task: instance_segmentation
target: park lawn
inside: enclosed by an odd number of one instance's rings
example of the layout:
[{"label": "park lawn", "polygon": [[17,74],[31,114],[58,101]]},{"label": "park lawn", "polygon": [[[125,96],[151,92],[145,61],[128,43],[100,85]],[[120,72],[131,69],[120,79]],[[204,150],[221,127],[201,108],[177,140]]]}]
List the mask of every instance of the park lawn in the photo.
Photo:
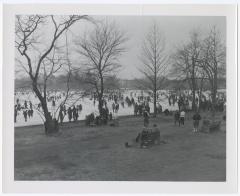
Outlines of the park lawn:
[{"label": "park lawn", "polygon": [[15,128],[15,180],[55,180],[104,181],[206,181],[226,181],[226,125],[222,122],[221,131],[209,134],[203,133],[192,133],[192,120],[187,120],[184,126],[179,127],[174,125],[172,117],[159,116],[156,119],[150,118],[150,124],[157,123],[161,131],[161,140],[165,140],[166,144],[157,145],[147,149],[141,149],[137,146],[126,148],[124,142],[131,142],[142,128],[143,122],[142,117],[120,117],[120,127],[103,126],[97,127],[86,127],[83,122],[71,123],[66,123],[60,128],[62,133],[57,136],[45,136],[43,126],[35,126]]}]

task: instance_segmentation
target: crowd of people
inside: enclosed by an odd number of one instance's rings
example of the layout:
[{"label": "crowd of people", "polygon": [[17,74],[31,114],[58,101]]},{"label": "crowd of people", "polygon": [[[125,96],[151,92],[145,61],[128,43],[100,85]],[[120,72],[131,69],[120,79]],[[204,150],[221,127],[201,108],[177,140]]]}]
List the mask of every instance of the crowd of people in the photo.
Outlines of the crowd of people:
[{"label": "crowd of people", "polygon": [[[60,124],[61,123],[62,123],[66,115],[68,118],[69,122],[73,121],[77,121],[79,116],[79,113],[81,113],[83,107],[82,104],[77,104],[70,106],[67,109],[66,104],[61,104],[58,109],[58,107],[56,103],[61,102],[62,98],[65,98],[65,93],[58,94],[56,95],[52,95],[49,91],[47,94],[47,104],[51,106],[50,109],[51,107],[49,114],[50,114],[52,118],[56,118],[58,112]],[[23,114],[24,121],[26,122],[32,118],[33,118],[34,113],[34,111],[38,111],[39,112],[35,112],[38,116],[40,111],[41,112],[43,112],[41,103],[33,104],[32,101],[29,101],[25,99],[20,101],[20,99],[16,97],[16,101],[14,109],[14,122],[16,123],[19,116]],[[21,93],[21,95],[28,95],[31,93],[27,92],[23,92],[25,93]]]},{"label": "crowd of people", "polygon": [[[145,91],[131,91],[127,93],[123,91],[115,90],[117,91],[110,91],[104,94],[103,99],[103,105],[101,115],[95,109],[87,115],[87,113],[83,113],[87,122],[96,122],[96,124],[106,124],[113,119],[116,119],[118,115],[119,109],[132,108],[134,116],[143,116],[144,124],[148,122],[151,113],[153,113],[153,94]],[[192,106],[192,94],[187,91],[180,94],[173,91],[165,91],[163,92],[157,92],[157,98],[156,113],[158,114],[173,115],[175,124],[184,125],[185,113],[191,110]],[[57,119],[61,124],[65,121],[78,121],[84,105],[82,103],[68,104],[59,104],[65,97],[65,93],[47,92],[47,102],[51,107],[50,111],[53,118],[59,117]],[[16,100],[14,114],[14,121],[17,122],[17,117],[22,114],[25,122],[26,122],[32,118],[36,110],[41,111],[41,103],[36,103],[34,104],[30,101],[26,99],[20,101],[18,97]],[[212,108],[210,96],[202,95],[200,99],[197,95],[195,101],[195,102],[199,110],[206,111]],[[95,105],[98,104],[98,98],[96,93],[83,94],[82,100],[87,96],[92,103],[92,108],[95,108]],[[224,111],[226,101],[224,96],[219,96],[215,108],[218,111]],[[163,111],[162,100],[168,100],[164,104],[164,109]],[[29,91],[24,93],[29,94]],[[132,115],[129,113],[125,115]]]},{"label": "crowd of people", "polygon": [[25,121],[26,123],[28,119],[32,118],[34,113],[33,106],[33,105],[31,101],[27,101],[25,100],[23,105],[21,105],[19,99],[18,100],[17,98],[16,103],[14,107],[14,120],[15,124],[17,121],[17,117],[20,113],[21,111]]},{"label": "crowd of people", "polygon": [[[193,126],[193,131],[194,133],[199,132],[199,125],[202,118],[199,111],[205,112],[206,110],[209,111],[212,109],[219,112],[225,112],[226,110],[226,99],[225,95],[217,96],[217,100],[215,106],[212,105],[211,99],[207,99],[203,94],[202,99],[196,98],[196,107],[192,116]],[[171,112],[167,109],[163,111],[163,113],[167,116],[173,114],[174,118],[174,124],[180,126],[184,126],[185,122],[185,116],[187,111],[188,113],[191,109],[189,100],[193,99],[192,98],[191,95],[186,96],[186,94],[181,94],[180,96],[176,96],[176,94],[170,94],[168,97],[168,102],[169,106],[173,105],[178,104],[178,109],[173,113]],[[160,137],[160,130],[155,128],[153,132],[152,128],[149,125],[150,112],[147,107],[143,107],[143,129],[142,130],[138,135],[136,139],[136,143],[140,141],[140,147],[147,147],[155,143],[156,140],[159,145]],[[128,143],[128,142],[124,144],[127,147],[132,147]],[[136,111],[138,110],[134,109],[134,114],[137,115]],[[153,127],[157,127],[156,123]],[[146,104],[144,102],[143,106]]]}]

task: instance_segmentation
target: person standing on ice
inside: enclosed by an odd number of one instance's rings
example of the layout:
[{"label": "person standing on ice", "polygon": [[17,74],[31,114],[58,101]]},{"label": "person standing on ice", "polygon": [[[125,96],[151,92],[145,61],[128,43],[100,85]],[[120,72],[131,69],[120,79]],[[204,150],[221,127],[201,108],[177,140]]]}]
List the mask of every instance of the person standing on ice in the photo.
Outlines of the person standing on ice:
[{"label": "person standing on ice", "polygon": [[78,109],[76,109],[75,117],[75,121],[77,121],[79,116],[78,111]]},{"label": "person standing on ice", "polygon": [[138,110],[138,104],[137,102],[134,106],[134,115],[137,116]]},{"label": "person standing on ice", "polygon": [[74,105],[72,111],[73,121],[76,121],[76,112],[77,114],[76,109]]},{"label": "person standing on ice", "polygon": [[29,105],[31,110],[32,110],[32,103],[33,102],[29,101]]},{"label": "person standing on ice", "polygon": [[31,110],[28,110],[27,112],[28,116],[29,120],[31,116]]},{"label": "person standing on ice", "polygon": [[64,115],[63,116],[63,112],[60,108],[59,116],[61,125],[63,123]]},{"label": "person standing on ice", "polygon": [[115,109],[115,113],[118,113],[119,107],[119,103],[116,103]]},{"label": "person standing on ice", "polygon": [[82,108],[82,104],[79,104],[79,111],[81,114]]},{"label": "person standing on ice", "polygon": [[23,115],[24,117],[26,123],[27,121],[27,110],[25,110],[23,111]]},{"label": "person standing on ice", "polygon": [[27,108],[27,101],[25,99],[24,106],[26,110]]},{"label": "person standing on ice", "polygon": [[112,106],[113,114],[115,111],[115,103],[113,101]]},{"label": "person standing on ice", "polygon": [[15,105],[14,112],[14,121],[16,124],[17,120],[17,109]]},{"label": "person standing on ice", "polygon": [[169,106],[171,106],[171,103],[170,96],[169,94],[168,99]]},{"label": "person standing on ice", "polygon": [[72,116],[72,110],[70,106],[68,109],[68,116],[69,122],[71,122]]},{"label": "person standing on ice", "polygon": [[52,106],[55,107],[55,100],[53,98],[52,102]]}]

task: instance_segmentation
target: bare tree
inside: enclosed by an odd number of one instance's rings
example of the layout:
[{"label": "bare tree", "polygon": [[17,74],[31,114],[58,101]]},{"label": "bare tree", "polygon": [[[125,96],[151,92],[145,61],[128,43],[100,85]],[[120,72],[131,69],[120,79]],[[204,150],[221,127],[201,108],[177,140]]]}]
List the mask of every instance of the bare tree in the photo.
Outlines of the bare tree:
[{"label": "bare tree", "polygon": [[[46,133],[49,133],[58,131],[57,126],[53,126],[53,120],[49,111],[47,104],[47,84],[48,79],[62,67],[65,61],[59,52],[57,42],[61,37],[63,33],[67,31],[72,25],[78,21],[83,19],[87,19],[88,17],[84,15],[80,16],[78,15],[60,16],[56,17],[52,15],[48,16],[36,15],[29,15],[21,16],[16,16],[15,31],[16,38],[15,41],[15,45],[22,63],[20,65],[25,71],[28,75],[31,80],[32,88],[34,92],[40,101],[44,116],[45,123],[45,129]],[[45,25],[47,25],[53,32],[48,34],[47,38],[43,39],[43,32],[48,30]]]},{"label": "bare tree", "polygon": [[202,48],[201,41],[199,38],[199,34],[195,32],[192,32],[191,35],[190,42],[184,45],[183,46],[183,47],[178,49],[177,51],[173,56],[174,61],[173,64],[173,71],[179,75],[183,76],[184,78],[183,79],[187,80],[193,96],[192,105],[192,109],[196,111],[196,90],[198,89],[197,85],[197,81],[199,72],[199,60],[201,53]]},{"label": "bare tree", "polygon": [[212,109],[212,116],[214,119],[215,113],[215,109],[217,100],[216,100],[218,85],[218,80],[219,76],[225,76],[226,58],[226,50],[223,43],[222,43],[219,32],[217,32],[216,27],[213,27],[210,32],[206,39],[204,40],[203,49],[203,53],[202,57],[199,61],[201,61],[200,66],[205,72],[211,88]]},{"label": "bare tree", "polygon": [[105,88],[105,79],[109,77],[114,72],[120,68],[121,66],[118,59],[121,54],[126,50],[123,45],[126,40],[124,33],[118,30],[114,23],[103,22],[105,23],[99,23],[94,25],[94,29],[89,33],[83,37],[76,41],[76,52],[82,56],[84,60],[82,63],[83,68],[82,70],[85,74],[85,81],[91,85],[95,90],[97,94],[99,105],[99,112],[102,117],[103,105],[103,96]]},{"label": "bare tree", "polygon": [[165,52],[165,42],[164,38],[159,29],[155,22],[146,36],[142,46],[142,51],[140,59],[142,63],[142,68],[139,68],[140,72],[144,75],[145,79],[141,82],[143,86],[147,89],[152,91],[153,93],[154,113],[154,117],[156,117],[156,112],[157,92],[162,86],[166,73],[166,72],[168,57]]}]

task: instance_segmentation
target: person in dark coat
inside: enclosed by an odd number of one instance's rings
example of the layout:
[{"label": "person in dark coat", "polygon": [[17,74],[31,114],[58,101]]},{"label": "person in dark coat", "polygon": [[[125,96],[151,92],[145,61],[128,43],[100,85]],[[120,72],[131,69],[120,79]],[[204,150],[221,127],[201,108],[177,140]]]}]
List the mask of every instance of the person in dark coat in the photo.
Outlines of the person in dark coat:
[{"label": "person in dark coat", "polygon": [[79,104],[79,112],[83,111],[82,110],[82,104]]},{"label": "person in dark coat", "polygon": [[143,113],[144,121],[144,126],[148,126],[149,124],[149,114],[147,110],[146,109]]},{"label": "person in dark coat", "polygon": [[111,113],[110,111],[109,117],[109,121],[112,121],[113,119],[112,111]]},{"label": "person in dark coat", "polygon": [[17,120],[17,108],[15,106],[14,113],[14,121],[16,124]]},{"label": "person in dark coat", "polygon": [[29,110],[27,111],[28,115],[28,118],[32,117],[31,116],[31,110]]},{"label": "person in dark coat", "polygon": [[198,110],[193,116],[193,124],[194,128],[193,132],[198,132],[199,124],[200,119],[201,121],[201,117],[199,113],[198,114]]},{"label": "person in dark coat", "polygon": [[163,113],[166,115],[164,116],[168,116],[170,113],[171,112],[167,109],[165,109]]},{"label": "person in dark coat", "polygon": [[71,122],[72,116],[72,110],[70,106],[68,109],[68,116],[69,122]]},{"label": "person in dark coat", "polygon": [[119,107],[119,103],[116,103],[115,108],[115,112],[118,113]]},{"label": "person in dark coat", "polygon": [[25,99],[24,105],[25,109],[28,108],[27,103],[27,101]]},{"label": "person in dark coat", "polygon": [[174,115],[174,123],[176,126],[177,121],[180,127],[180,114],[178,110],[177,109]]},{"label": "person in dark coat", "polygon": [[76,117],[77,111],[75,106],[73,106],[72,113],[74,122],[75,120],[76,122],[76,119],[77,115]]},{"label": "person in dark coat", "polygon": [[32,103],[33,102],[29,101],[30,108],[32,111]]},{"label": "person in dark coat", "polygon": [[145,109],[146,109],[149,114],[150,112],[150,108],[149,104],[146,104]]},{"label": "person in dark coat", "polygon": [[27,122],[27,117],[28,113],[27,115],[27,110],[24,110],[23,113],[23,117],[24,115],[25,122]]},{"label": "person in dark coat", "polygon": [[61,125],[63,122],[64,117],[63,112],[64,111],[60,110],[59,115]]},{"label": "person in dark coat", "polygon": [[134,106],[134,115],[137,116],[138,110],[138,106],[137,102]]}]

